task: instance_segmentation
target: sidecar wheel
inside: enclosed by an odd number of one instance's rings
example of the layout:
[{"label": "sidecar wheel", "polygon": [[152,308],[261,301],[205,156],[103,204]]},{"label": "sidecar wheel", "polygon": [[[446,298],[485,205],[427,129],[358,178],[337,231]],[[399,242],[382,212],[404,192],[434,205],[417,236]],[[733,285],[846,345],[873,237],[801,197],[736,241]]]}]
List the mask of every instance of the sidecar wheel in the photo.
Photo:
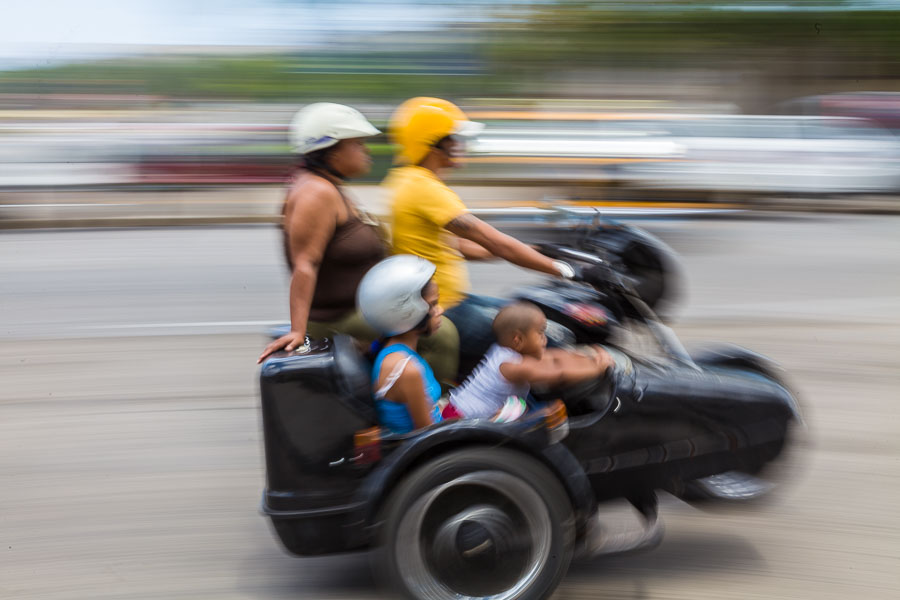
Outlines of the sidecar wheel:
[{"label": "sidecar wheel", "polygon": [[504,449],[479,448],[451,452],[424,464],[403,481],[388,499],[383,510],[378,549],[374,553],[375,574],[387,585],[408,598],[435,600],[470,598],[490,598],[494,600],[537,600],[549,596],[567,571],[574,549],[574,520],[570,501],[556,476],[540,463],[518,452]]},{"label": "sidecar wheel", "polygon": [[764,498],[776,487],[775,483],[738,471],[729,471],[724,473],[690,481],[686,484],[684,492],[681,496],[684,500],[694,503],[701,503],[707,501],[745,502]]}]

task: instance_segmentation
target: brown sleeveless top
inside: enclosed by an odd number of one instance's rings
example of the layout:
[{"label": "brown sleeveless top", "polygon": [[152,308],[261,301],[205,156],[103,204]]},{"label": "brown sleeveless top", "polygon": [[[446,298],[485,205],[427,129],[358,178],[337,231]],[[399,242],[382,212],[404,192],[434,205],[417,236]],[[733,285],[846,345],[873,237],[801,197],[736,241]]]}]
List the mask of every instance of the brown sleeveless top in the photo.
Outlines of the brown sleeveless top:
[{"label": "brown sleeveless top", "polygon": [[[362,278],[369,269],[385,257],[385,250],[377,226],[364,223],[338,186],[338,191],[344,201],[348,214],[347,220],[336,227],[332,237],[326,246],[318,272],[316,284],[309,314],[309,321],[335,321],[356,309],[356,290]],[[287,229],[283,226],[285,253],[289,269],[293,270],[293,263],[289,248],[289,235]],[[286,200],[283,213],[287,206]]]}]

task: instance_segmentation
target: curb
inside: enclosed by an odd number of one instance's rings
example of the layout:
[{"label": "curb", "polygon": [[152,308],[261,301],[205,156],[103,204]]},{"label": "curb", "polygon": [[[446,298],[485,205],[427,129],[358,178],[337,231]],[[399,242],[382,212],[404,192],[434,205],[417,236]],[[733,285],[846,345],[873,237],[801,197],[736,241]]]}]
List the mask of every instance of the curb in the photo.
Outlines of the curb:
[{"label": "curb", "polygon": [[226,225],[246,225],[267,224],[276,225],[281,223],[281,216],[234,216],[212,217],[155,217],[91,218],[83,219],[77,218],[61,220],[47,219],[12,219],[0,222],[0,230],[57,229],[129,228],[188,227]]},{"label": "curb", "polygon": [[[120,214],[101,214],[105,206],[118,206],[116,197],[108,196],[109,202],[102,202],[89,192],[80,192],[70,207],[64,199],[48,205],[21,203],[4,203],[0,195],[0,208],[22,209],[26,213],[4,218],[0,210],[0,230],[101,228],[192,227],[227,225],[280,225],[281,186],[222,189],[210,189],[172,193],[157,200],[155,196],[135,196],[135,203],[122,198],[121,206],[133,204],[133,207],[112,209]],[[779,217],[787,213],[812,215],[821,214],[856,214],[887,215],[900,214],[900,197],[892,195],[871,195],[806,198],[793,196],[756,198],[744,197],[723,197],[689,201],[683,198],[649,200],[636,194],[629,198],[609,199],[580,197],[576,192],[568,201],[562,189],[558,198],[563,205],[583,208],[594,206],[614,218],[649,217],[666,214],[680,218],[704,218]],[[536,188],[531,196],[522,193],[526,188],[507,188],[510,193],[497,195],[489,188],[457,187],[470,208],[483,210],[510,209],[512,204],[534,208],[548,207],[552,200]],[[355,193],[371,210],[377,201],[376,186],[356,186]],[[518,201],[504,200],[502,196],[518,197]]]}]

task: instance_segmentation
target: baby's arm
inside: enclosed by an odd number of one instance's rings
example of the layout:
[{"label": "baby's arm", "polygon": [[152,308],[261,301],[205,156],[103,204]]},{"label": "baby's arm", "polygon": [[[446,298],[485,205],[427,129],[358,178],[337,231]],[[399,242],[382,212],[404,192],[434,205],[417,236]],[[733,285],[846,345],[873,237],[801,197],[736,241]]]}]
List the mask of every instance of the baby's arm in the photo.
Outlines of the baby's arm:
[{"label": "baby's arm", "polygon": [[520,363],[504,363],[500,365],[501,374],[508,380],[514,383],[527,383],[533,385],[555,385],[575,382],[586,379],[591,379],[601,376],[612,363],[611,356],[600,348],[594,357],[588,357],[580,354],[557,349],[547,349],[540,360],[525,356]]},{"label": "baby's arm", "polygon": [[562,373],[562,383],[569,383],[601,376],[613,363],[611,356],[602,348],[594,346],[592,355],[588,355],[578,352],[572,352],[560,349],[548,349],[544,354],[550,356],[555,362],[557,367]]}]

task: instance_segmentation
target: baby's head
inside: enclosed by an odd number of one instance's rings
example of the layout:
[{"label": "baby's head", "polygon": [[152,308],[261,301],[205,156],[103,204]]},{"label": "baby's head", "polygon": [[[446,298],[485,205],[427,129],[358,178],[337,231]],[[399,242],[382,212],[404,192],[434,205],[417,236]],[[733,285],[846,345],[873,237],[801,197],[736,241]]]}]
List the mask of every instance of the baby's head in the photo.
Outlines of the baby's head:
[{"label": "baby's head", "polygon": [[542,357],[547,342],[545,332],[547,323],[544,315],[536,305],[526,302],[516,302],[501,309],[494,319],[492,328],[499,344],[512,349],[521,354],[539,359]]}]

